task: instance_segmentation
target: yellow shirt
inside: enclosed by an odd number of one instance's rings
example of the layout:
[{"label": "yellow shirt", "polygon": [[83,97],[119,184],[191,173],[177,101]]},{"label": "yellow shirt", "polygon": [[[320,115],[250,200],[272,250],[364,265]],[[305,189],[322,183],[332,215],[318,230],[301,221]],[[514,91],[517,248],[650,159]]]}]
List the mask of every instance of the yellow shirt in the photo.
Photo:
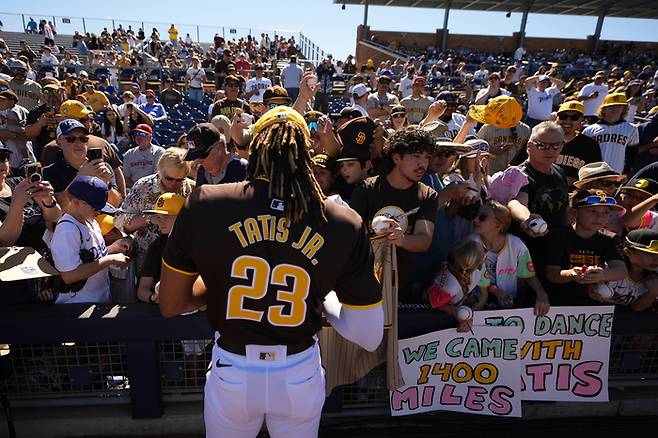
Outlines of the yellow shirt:
[{"label": "yellow shirt", "polygon": [[177,40],[178,38],[178,30],[174,28],[170,28],[168,31],[170,41],[171,40]]}]

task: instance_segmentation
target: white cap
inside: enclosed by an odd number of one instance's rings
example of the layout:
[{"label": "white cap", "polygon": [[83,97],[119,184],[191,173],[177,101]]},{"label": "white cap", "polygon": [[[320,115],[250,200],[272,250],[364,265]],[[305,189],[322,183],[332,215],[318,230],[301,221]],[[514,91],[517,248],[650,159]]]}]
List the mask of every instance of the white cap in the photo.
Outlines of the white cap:
[{"label": "white cap", "polygon": [[352,89],[352,94],[356,94],[359,98],[369,93],[369,91],[367,87],[363,84],[356,84]]}]

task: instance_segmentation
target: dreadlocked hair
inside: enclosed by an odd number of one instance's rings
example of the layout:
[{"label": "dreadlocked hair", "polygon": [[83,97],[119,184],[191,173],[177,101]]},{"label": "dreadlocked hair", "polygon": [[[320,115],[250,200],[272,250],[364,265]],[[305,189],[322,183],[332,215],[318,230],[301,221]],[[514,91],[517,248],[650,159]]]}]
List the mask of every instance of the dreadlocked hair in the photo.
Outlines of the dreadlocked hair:
[{"label": "dreadlocked hair", "polygon": [[472,272],[480,267],[484,261],[485,255],[484,247],[480,241],[472,239],[465,239],[458,242],[450,249],[446,266],[449,271],[454,275],[461,287],[465,296],[470,292],[470,280]]},{"label": "dreadlocked hair", "polygon": [[249,147],[249,161],[247,169],[247,178],[251,180],[262,179],[269,181],[269,197],[279,196],[284,202],[284,211],[286,219],[292,223],[298,223],[306,212],[310,212],[317,223],[327,223],[324,201],[325,197],[318,183],[313,175],[311,158],[309,152],[310,145],[304,132],[295,122],[287,121],[283,123],[275,123],[261,130],[252,140]]}]

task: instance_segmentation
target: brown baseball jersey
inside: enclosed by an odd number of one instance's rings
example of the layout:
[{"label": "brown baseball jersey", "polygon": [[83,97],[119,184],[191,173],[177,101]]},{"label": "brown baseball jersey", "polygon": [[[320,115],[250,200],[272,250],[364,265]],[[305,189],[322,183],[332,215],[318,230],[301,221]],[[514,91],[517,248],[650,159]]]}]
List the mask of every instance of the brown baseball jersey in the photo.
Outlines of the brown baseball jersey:
[{"label": "brown baseball jersey", "polygon": [[325,203],[328,223],[317,223],[308,213],[295,225],[284,219],[284,201],[268,197],[268,182],[257,181],[203,186],[191,194],[179,215],[168,241],[163,258],[163,265],[180,273],[201,276],[207,288],[207,314],[212,327],[234,343],[265,345],[289,345],[307,341],[320,330],[322,321],[322,304],[327,293],[334,289],[343,305],[361,307],[377,306],[381,300],[381,288],[373,274],[373,255],[362,219],[352,210],[329,201]]}]

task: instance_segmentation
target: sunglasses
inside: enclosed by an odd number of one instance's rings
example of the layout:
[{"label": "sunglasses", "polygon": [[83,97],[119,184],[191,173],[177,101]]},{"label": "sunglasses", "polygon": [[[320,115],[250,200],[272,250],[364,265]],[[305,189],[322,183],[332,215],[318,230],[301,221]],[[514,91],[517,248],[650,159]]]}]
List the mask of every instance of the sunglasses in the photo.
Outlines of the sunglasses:
[{"label": "sunglasses", "polygon": [[229,83],[231,84],[226,84],[226,88],[239,88],[239,84]]},{"label": "sunglasses", "polygon": [[531,143],[533,143],[537,149],[542,150],[552,149],[555,150],[559,150],[564,146],[564,142],[547,143],[543,142],[535,141],[531,141]]},{"label": "sunglasses", "polygon": [[318,123],[314,121],[315,122],[310,122],[308,123],[308,127],[309,131],[318,131]]},{"label": "sunglasses", "polygon": [[578,114],[576,115],[570,115],[562,113],[563,114],[558,114],[558,119],[564,121],[568,120],[572,121],[576,121],[580,120],[582,116]]},{"label": "sunglasses", "polygon": [[396,118],[402,118],[406,117],[406,114],[402,113],[395,113],[397,114],[392,114],[391,117],[395,119]]},{"label": "sunglasses", "polygon": [[5,91],[9,89],[9,87],[4,85],[0,85],[0,91]]},{"label": "sunglasses", "polygon": [[137,132],[132,133],[133,137],[146,137],[150,134],[144,133],[146,132],[137,131]]},{"label": "sunglasses", "polygon": [[177,178],[166,175],[163,175],[163,178],[168,181],[172,182],[176,182],[181,183],[185,181],[186,177],[181,178]]},{"label": "sunglasses", "polygon": [[87,143],[89,140],[89,136],[83,135],[81,136],[64,136],[63,138],[69,143],[73,143],[77,140],[78,140],[82,143]]},{"label": "sunglasses", "polygon": [[438,151],[440,152],[436,152],[435,157],[449,158],[457,155],[457,153],[453,151]]}]

